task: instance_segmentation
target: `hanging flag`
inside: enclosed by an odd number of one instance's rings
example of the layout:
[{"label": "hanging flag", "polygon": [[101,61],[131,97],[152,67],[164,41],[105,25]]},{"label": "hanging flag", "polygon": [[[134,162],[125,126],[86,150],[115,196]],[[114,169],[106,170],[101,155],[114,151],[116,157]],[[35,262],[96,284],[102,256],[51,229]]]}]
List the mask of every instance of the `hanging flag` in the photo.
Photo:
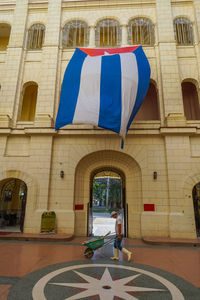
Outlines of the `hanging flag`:
[{"label": "hanging flag", "polygon": [[68,124],[90,124],[111,130],[121,135],[123,140],[130,126],[146,95],[148,89],[150,78],[150,66],[141,46],[134,46],[132,47],[105,49],[99,49],[77,48],[74,53],[66,69],[63,81],[59,106],[55,128],[56,130]]}]

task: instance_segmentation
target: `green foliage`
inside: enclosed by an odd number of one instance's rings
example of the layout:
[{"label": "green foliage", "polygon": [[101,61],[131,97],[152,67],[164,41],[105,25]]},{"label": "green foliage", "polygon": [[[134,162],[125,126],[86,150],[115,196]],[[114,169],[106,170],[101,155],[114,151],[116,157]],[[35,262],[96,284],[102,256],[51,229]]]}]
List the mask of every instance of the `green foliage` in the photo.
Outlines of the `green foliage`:
[{"label": "green foliage", "polygon": [[116,207],[120,208],[121,206],[121,190],[122,188],[121,183],[121,179],[109,177],[109,185],[108,182],[108,177],[104,177],[106,178],[95,178],[93,181],[93,194],[94,204],[101,206],[105,206],[106,204],[106,199],[107,189],[109,189],[108,194],[108,203],[109,207]]}]

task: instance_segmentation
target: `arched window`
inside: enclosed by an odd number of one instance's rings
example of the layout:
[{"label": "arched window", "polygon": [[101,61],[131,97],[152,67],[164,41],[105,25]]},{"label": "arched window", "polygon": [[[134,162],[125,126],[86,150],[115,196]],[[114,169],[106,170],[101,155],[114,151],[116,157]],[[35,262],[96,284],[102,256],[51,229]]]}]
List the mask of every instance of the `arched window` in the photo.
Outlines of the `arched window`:
[{"label": "arched window", "polygon": [[187,120],[200,120],[200,112],[198,95],[196,87],[192,82],[183,82],[182,85],[182,91],[184,110],[185,116]]},{"label": "arched window", "polygon": [[89,42],[89,31],[87,23],[79,20],[73,20],[75,21],[68,22],[64,27],[62,33],[62,42],[63,48],[74,47],[87,47]]},{"label": "arched window", "polygon": [[37,49],[41,49],[43,45],[45,34],[45,26],[42,24],[35,24],[29,29],[28,34],[27,45],[27,49],[32,50]]},{"label": "arched window", "polygon": [[150,20],[146,18],[135,18],[128,23],[128,43],[132,45],[136,45],[140,44],[146,46],[153,46],[155,43],[155,39],[154,26]]},{"label": "arched window", "polygon": [[9,41],[11,28],[8,24],[0,24],[0,51],[6,51]]},{"label": "arched window", "polygon": [[193,45],[193,30],[191,22],[185,18],[176,18],[174,21],[174,29],[175,39],[178,45]]},{"label": "arched window", "polygon": [[135,118],[135,120],[160,120],[159,108],[158,103],[158,96],[156,87],[154,83],[152,82],[150,82],[149,88],[145,99],[142,105]]},{"label": "arched window", "polygon": [[24,86],[23,92],[23,96],[22,107],[21,112],[20,121],[34,121],[35,115],[36,105],[37,99],[38,85],[32,81]]},{"label": "arched window", "polygon": [[97,23],[95,35],[96,45],[98,47],[105,47],[109,46],[112,47],[116,46],[120,46],[121,42],[121,28],[119,24],[116,20],[110,19],[105,19]]}]

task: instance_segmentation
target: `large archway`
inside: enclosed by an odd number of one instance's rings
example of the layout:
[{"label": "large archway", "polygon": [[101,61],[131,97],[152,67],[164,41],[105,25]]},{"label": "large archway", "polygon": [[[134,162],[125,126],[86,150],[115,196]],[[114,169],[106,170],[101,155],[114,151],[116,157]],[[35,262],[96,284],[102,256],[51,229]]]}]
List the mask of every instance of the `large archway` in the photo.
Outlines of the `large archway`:
[{"label": "large archway", "polygon": [[8,178],[0,181],[0,232],[23,232],[25,212],[27,192],[27,187],[25,182],[17,178]]},{"label": "large archway", "polygon": [[127,237],[127,208],[125,196],[125,177],[120,170],[113,169],[104,167],[106,168],[96,170],[91,174],[90,187],[91,192],[89,205],[88,210],[88,226],[87,235],[100,236],[104,235],[109,232],[115,232],[115,220],[109,216],[112,211],[117,211],[121,216],[123,220],[123,234]]},{"label": "large archway", "polygon": [[91,189],[94,176],[101,171],[109,170],[118,174],[121,176],[123,184],[123,199],[126,199],[126,203],[128,207],[127,213],[128,217],[127,232],[128,232],[127,236],[132,237],[141,237],[141,213],[143,208],[142,205],[141,169],[135,160],[130,156],[122,152],[111,150],[102,150],[87,155],[81,159],[76,168],[75,179],[75,197],[74,201],[75,217],[75,235],[80,236],[86,236],[88,231],[89,206],[91,202],[91,197],[92,193]]}]

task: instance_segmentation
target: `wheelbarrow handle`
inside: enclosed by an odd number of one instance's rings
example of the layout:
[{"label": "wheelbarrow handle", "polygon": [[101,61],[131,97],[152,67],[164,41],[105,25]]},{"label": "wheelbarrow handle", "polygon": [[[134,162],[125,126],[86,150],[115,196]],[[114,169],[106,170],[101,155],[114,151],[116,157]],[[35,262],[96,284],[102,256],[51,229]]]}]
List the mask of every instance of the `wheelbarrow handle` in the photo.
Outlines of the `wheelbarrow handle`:
[{"label": "wheelbarrow handle", "polygon": [[111,232],[110,230],[105,236],[104,234],[104,237],[108,236]]}]

